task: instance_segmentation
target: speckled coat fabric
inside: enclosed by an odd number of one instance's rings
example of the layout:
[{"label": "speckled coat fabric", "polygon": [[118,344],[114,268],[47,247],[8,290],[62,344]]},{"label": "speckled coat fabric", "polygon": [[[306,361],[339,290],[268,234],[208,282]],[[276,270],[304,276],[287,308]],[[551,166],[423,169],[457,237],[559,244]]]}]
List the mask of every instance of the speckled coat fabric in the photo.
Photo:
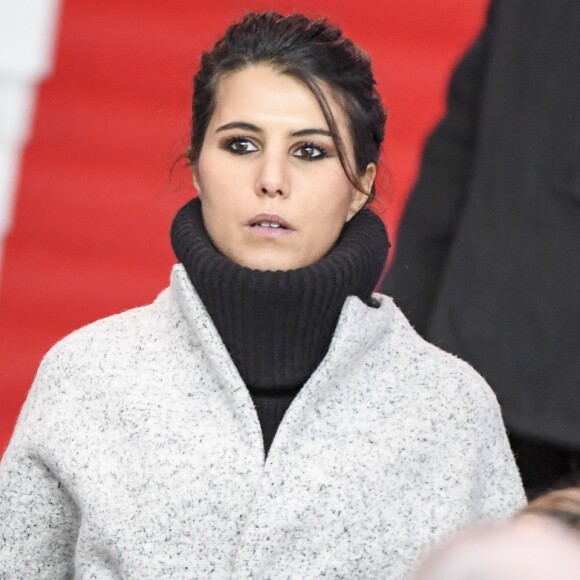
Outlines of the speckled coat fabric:
[{"label": "speckled coat fabric", "polygon": [[404,579],[419,555],[436,540],[471,522],[508,516],[523,504],[524,497],[495,398],[483,380],[466,364],[421,340],[388,297],[377,295],[382,305],[374,310],[355,297],[347,299],[327,355],[290,406],[265,462],[262,437],[252,400],[182,266],[174,268],[171,285],[152,305],[132,310],[84,327],[56,345],[44,359],[0,468],[0,578],[7,579],[241,579],[379,578]]}]

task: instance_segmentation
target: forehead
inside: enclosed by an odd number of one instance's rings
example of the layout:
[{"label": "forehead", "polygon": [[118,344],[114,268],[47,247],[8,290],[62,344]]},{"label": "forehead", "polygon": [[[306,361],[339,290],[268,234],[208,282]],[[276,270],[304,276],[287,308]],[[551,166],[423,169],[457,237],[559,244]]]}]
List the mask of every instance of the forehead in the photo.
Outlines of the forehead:
[{"label": "forehead", "polygon": [[[267,65],[254,65],[223,76],[217,83],[214,111],[210,125],[218,125],[236,120],[252,122],[260,126],[272,124],[276,125],[285,124],[302,128],[306,126],[329,129],[321,108],[313,93],[299,80],[287,74],[279,72]],[[346,127],[343,111],[327,88],[322,84],[321,86],[340,130]]]}]

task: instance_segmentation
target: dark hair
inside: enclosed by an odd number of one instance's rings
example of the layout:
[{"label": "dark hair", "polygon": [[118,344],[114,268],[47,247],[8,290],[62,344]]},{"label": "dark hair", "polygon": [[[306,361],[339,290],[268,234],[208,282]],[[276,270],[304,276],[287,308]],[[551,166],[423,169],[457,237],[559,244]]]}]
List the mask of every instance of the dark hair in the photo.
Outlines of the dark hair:
[{"label": "dark hair", "polygon": [[[328,23],[325,19],[313,20],[299,14],[284,16],[274,12],[248,13],[241,21],[230,26],[212,50],[202,54],[201,66],[194,79],[193,110],[193,124],[190,147],[187,154],[190,163],[195,164],[199,157],[208,125],[214,110],[217,84],[222,75],[243,69],[254,64],[268,64],[278,71],[296,78],[310,90],[318,101],[337,148],[338,156],[348,178],[357,189],[363,191],[360,178],[369,163],[378,163],[381,145],[384,138],[386,116],[381,99],[376,90],[369,56],[343,35],[340,29]],[[346,114],[354,148],[355,168],[351,167],[332,112],[319,82],[326,84]],[[372,197],[376,193],[373,184]]]}]

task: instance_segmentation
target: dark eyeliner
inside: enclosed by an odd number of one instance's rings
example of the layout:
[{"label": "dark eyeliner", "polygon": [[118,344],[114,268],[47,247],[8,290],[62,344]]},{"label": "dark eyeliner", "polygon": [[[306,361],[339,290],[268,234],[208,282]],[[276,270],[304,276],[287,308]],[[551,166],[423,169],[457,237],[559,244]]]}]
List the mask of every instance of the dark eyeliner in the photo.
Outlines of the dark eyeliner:
[{"label": "dark eyeliner", "polygon": [[222,143],[222,148],[233,154],[238,155],[246,155],[255,151],[249,151],[237,150],[232,147],[234,144],[244,142],[251,144],[251,146],[257,149],[256,145],[250,138],[242,136],[235,136],[227,139]]},{"label": "dark eyeliner", "polygon": [[323,147],[321,145],[310,142],[304,142],[297,147],[295,151],[299,151],[300,149],[307,148],[311,148],[319,151],[321,153],[313,157],[296,156],[306,161],[316,161],[321,160],[328,157],[328,151]]}]

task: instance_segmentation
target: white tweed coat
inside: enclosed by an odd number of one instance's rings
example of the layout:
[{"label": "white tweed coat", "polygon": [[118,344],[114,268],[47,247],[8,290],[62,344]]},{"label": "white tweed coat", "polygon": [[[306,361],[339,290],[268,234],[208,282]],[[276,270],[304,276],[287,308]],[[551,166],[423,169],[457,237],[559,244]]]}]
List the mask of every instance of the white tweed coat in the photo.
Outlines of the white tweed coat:
[{"label": "white tweed coat", "polygon": [[347,299],[326,357],[294,400],[281,424],[266,461],[258,418],[249,394],[182,266],[175,266],[170,286],[153,304],[102,320],[75,332],[55,346],[45,358],[21,414],[0,470],[0,579],[216,579],[404,578],[420,554],[437,539],[471,522],[508,516],[524,503],[524,495],[494,396],[484,381],[468,365],[421,340],[387,296],[378,309],[369,308],[354,296]]}]

